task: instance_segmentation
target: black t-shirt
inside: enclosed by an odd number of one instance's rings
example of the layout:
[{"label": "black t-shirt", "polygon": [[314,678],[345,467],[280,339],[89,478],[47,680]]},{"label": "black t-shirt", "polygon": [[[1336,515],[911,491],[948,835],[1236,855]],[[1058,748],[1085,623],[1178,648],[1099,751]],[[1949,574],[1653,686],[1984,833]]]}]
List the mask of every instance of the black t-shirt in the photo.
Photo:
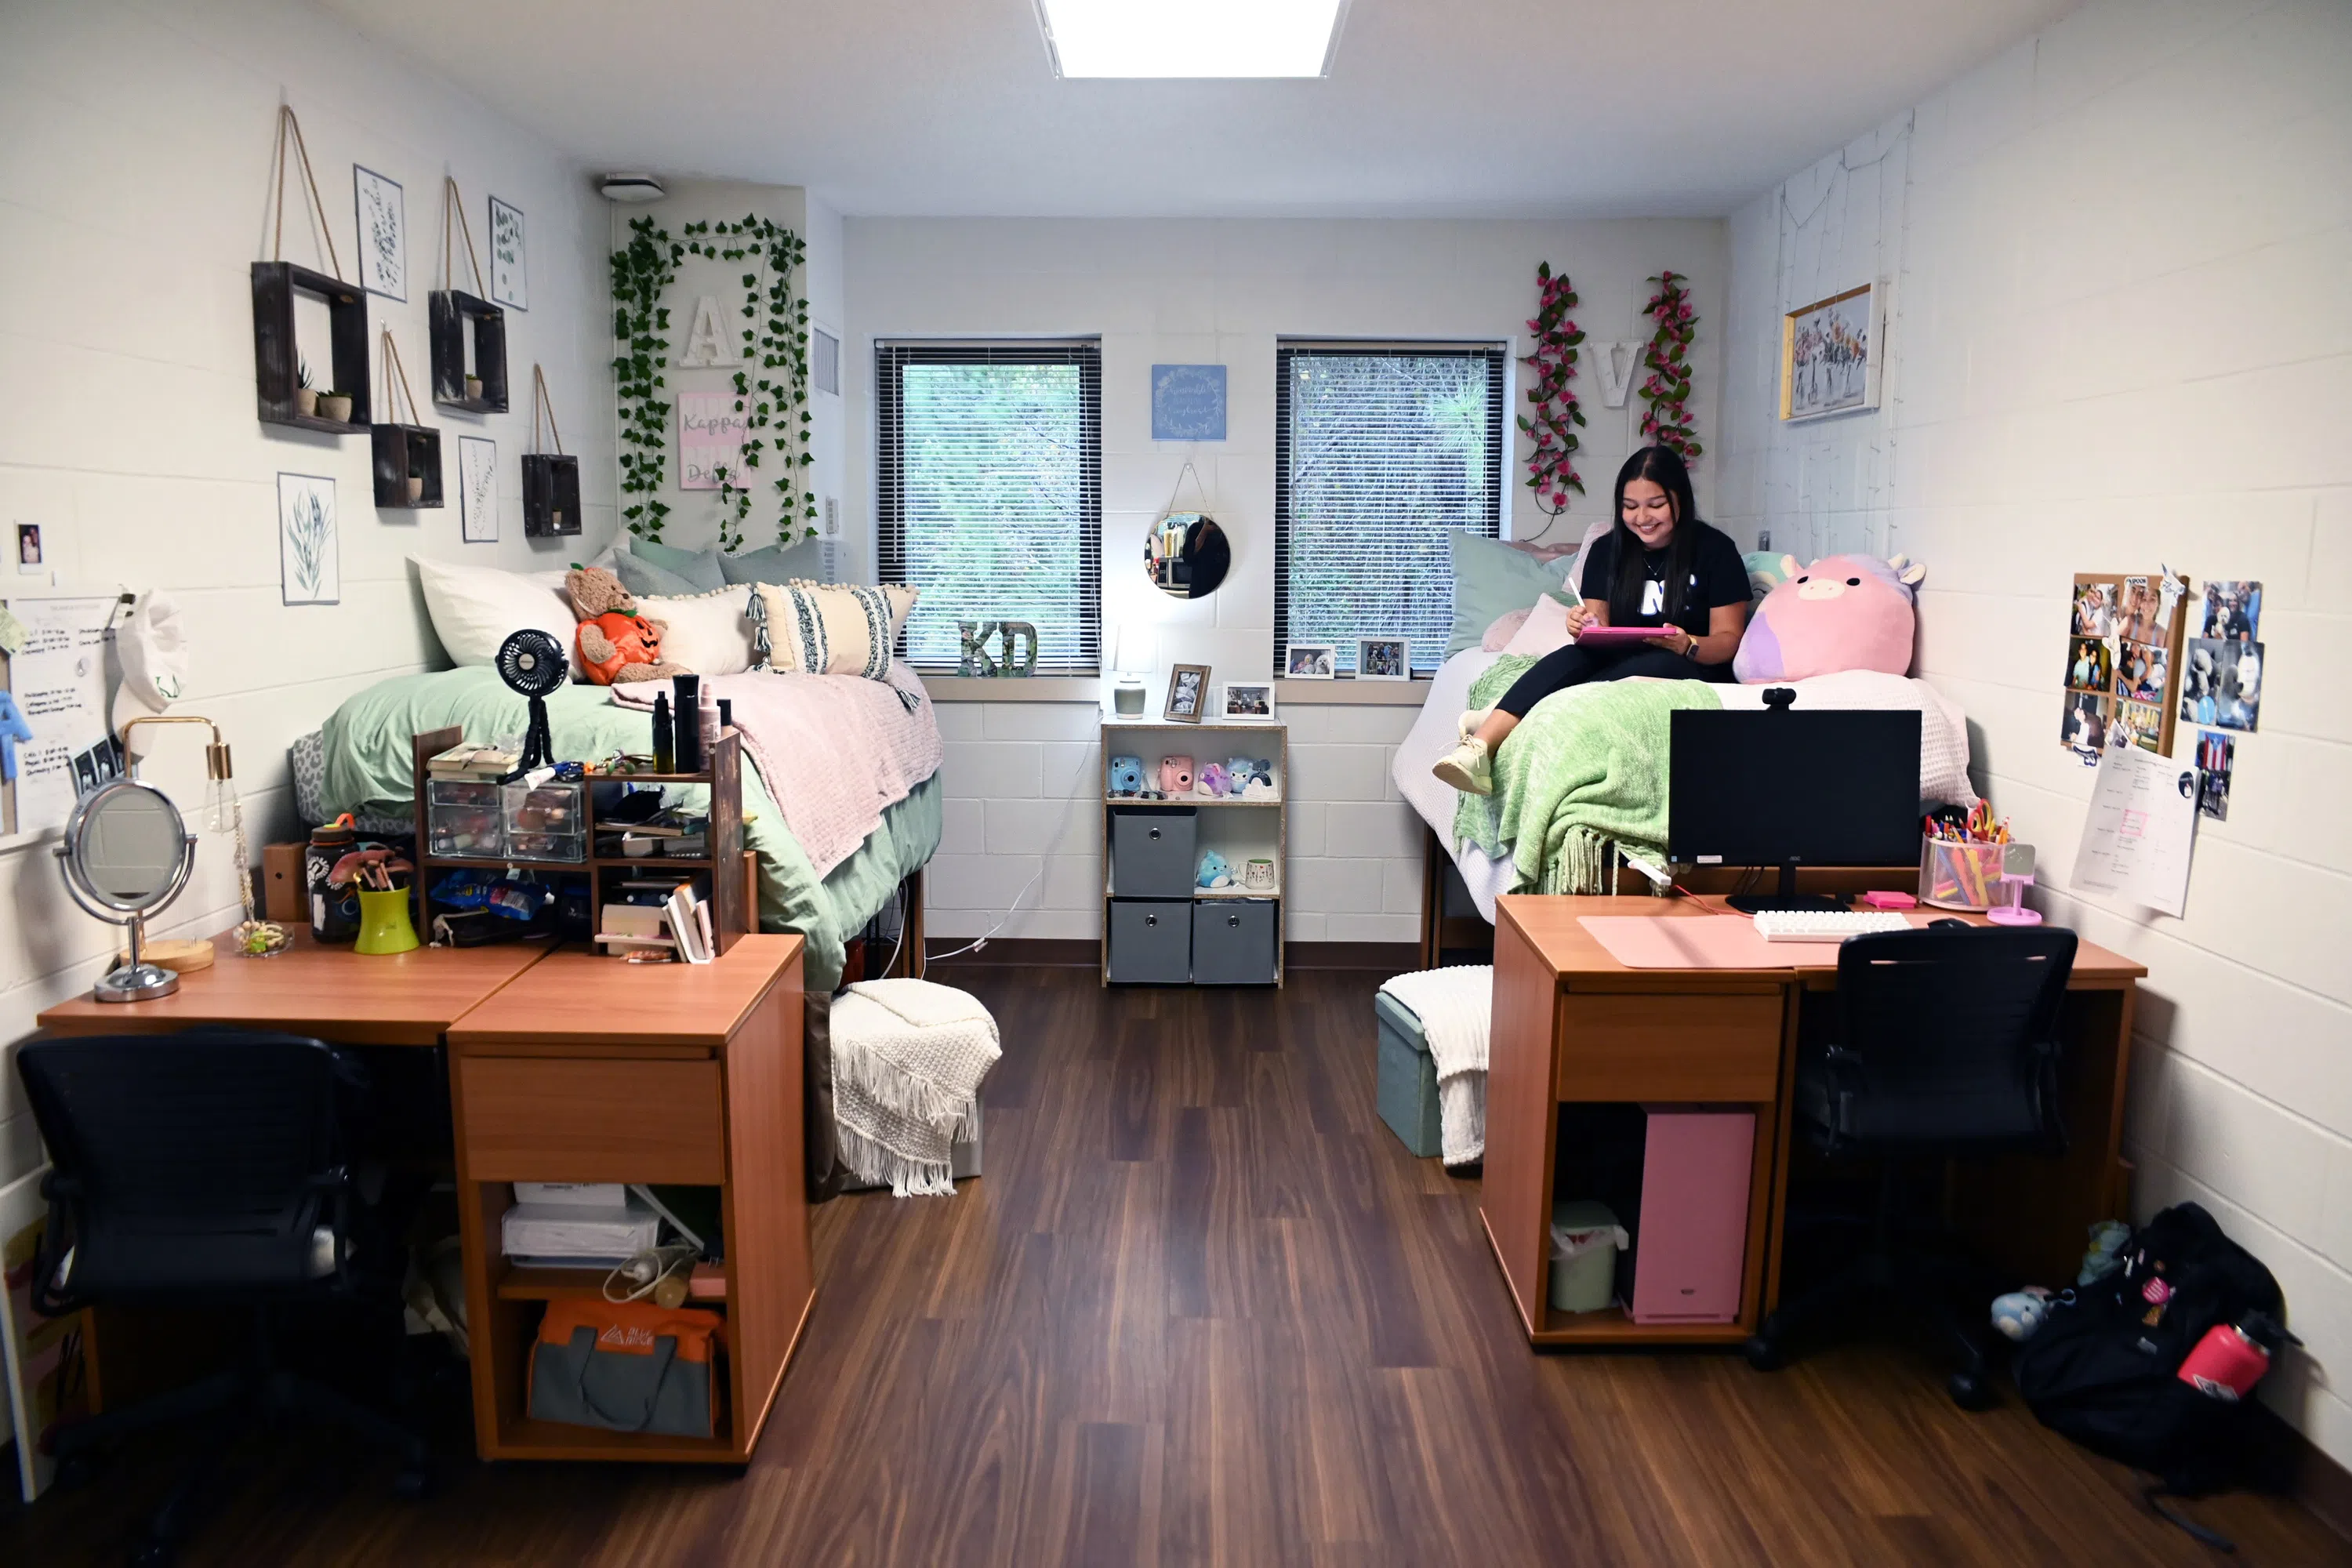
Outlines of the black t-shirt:
[{"label": "black t-shirt", "polygon": [[[1727,535],[1702,521],[1690,525],[1697,530],[1690,580],[1685,590],[1683,609],[1675,623],[1693,637],[1708,635],[1713,607],[1748,604],[1752,597],[1748,577],[1741,554]],[[1586,555],[1581,579],[1582,597],[1607,602],[1612,598],[1618,570],[1616,530],[1593,542]],[[1663,626],[1664,579],[1673,547],[1643,552],[1647,570],[1641,612],[1625,620],[1611,613],[1612,625]]]}]

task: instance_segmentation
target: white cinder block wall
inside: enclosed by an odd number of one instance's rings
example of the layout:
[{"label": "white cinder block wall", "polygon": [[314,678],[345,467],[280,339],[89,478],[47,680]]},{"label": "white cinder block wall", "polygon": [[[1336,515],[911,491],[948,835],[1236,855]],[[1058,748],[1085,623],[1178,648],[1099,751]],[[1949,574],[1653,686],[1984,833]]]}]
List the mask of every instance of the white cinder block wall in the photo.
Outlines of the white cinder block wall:
[{"label": "white cinder block wall", "polygon": [[[1524,353],[1539,260],[1568,270],[1583,301],[1575,318],[1593,341],[1646,338],[1638,312],[1662,267],[1688,275],[1701,317],[1695,350],[1695,408],[1703,442],[1716,432],[1726,235],[1718,220],[1575,222],[1377,221],[929,220],[850,217],[846,222],[848,339],[843,353],[847,426],[844,576],[873,573],[875,341],[900,337],[1100,335],[1103,350],[1106,658],[1117,628],[1131,628],[1155,713],[1172,663],[1208,663],[1214,681],[1265,678],[1272,667],[1275,348],[1282,337],[1507,342]],[[1038,879],[1003,935],[1090,939],[1100,931],[1099,823],[1071,795],[1099,801],[1096,704],[945,703],[947,834],[927,883],[933,932],[963,937],[988,931],[1033,875]],[[1292,784],[1286,918],[1288,940],[1405,942],[1417,936],[1421,829],[1387,779],[1390,754],[1411,724],[1412,710],[1290,704]],[[1140,535],[1164,508],[1188,458],[1234,543],[1228,584],[1207,602],[1175,601],[1149,587],[1139,565]],[[1228,439],[1219,444],[1151,441],[1148,379],[1153,363],[1221,363],[1228,366]],[[1638,442],[1639,400],[1609,411],[1590,364],[1577,385],[1589,420],[1580,466],[1590,491],[1552,530],[1573,540],[1605,507],[1616,467]],[[1521,442],[1508,425],[1509,531],[1532,538],[1548,524],[1520,481]],[[1696,471],[1703,509],[1713,489],[1711,458]],[[1513,416],[1524,408],[1514,363]]]},{"label": "white cinder block wall", "polygon": [[[518,570],[555,566],[601,547],[615,527],[604,203],[572,161],[389,49],[306,7],[261,0],[176,8],[89,0],[0,12],[0,520],[39,523],[60,590],[166,589],[179,604],[194,646],[187,710],[216,719],[233,748],[254,848],[291,827],[284,750],[352,694],[383,677],[443,664],[405,557],[417,553]],[[249,263],[268,258],[272,154],[281,95],[297,108],[345,276],[355,276],[354,162],[404,186],[408,300],[370,299],[371,338],[391,324],[425,421],[443,430],[446,510],[379,512],[373,504],[369,442],[263,426],[256,420]],[[425,294],[439,283],[443,173],[457,176],[478,248],[487,244],[487,202],[493,194],[525,211],[529,309],[508,316],[512,413],[485,419],[443,413],[431,405]],[[68,904],[48,849],[56,835],[0,844],[0,1042],[20,1037],[41,1007],[91,983],[120,934]],[[275,474],[285,469],[337,480],[341,603],[289,608],[280,603]],[[532,363],[544,363],[568,448],[582,457],[584,537],[534,544],[522,537],[520,457],[529,447]],[[503,521],[499,543],[461,544],[457,481],[459,435],[497,440]],[[239,915],[226,842],[205,837],[196,879],[161,924],[173,935],[209,934]],[[34,1165],[37,1143],[12,1068],[0,1059],[0,1181]],[[194,812],[203,785],[199,747],[167,738],[147,773]],[[287,184],[286,258],[327,271],[296,167]],[[36,586],[12,569],[0,595]]]},{"label": "white cinder block wall", "polygon": [[[2307,1350],[2265,1384],[2265,1398],[2339,1461],[2352,1453],[2352,712],[2340,695],[2352,546],[2352,6],[2319,0],[2279,5],[2095,4],[1957,81],[1892,124],[1793,177],[1734,216],[1721,507],[1744,543],[1759,526],[1802,555],[1864,546],[1925,559],[1921,672],[1968,708],[1981,789],[2041,851],[2043,907],[2095,940],[2145,962],[2127,1136],[2138,1170],[2136,1218],[2182,1197],[2199,1200],[2278,1274]],[[2173,920],[2069,887],[2091,777],[2055,744],[2071,574],[2151,567],[2161,561],[2196,577],[2261,579],[2268,682],[2259,733],[2240,740],[2229,821],[2201,824],[2185,919]],[[1773,417],[1780,312],[1878,276],[1893,281],[1885,404],[1878,413],[1783,429]]]}]

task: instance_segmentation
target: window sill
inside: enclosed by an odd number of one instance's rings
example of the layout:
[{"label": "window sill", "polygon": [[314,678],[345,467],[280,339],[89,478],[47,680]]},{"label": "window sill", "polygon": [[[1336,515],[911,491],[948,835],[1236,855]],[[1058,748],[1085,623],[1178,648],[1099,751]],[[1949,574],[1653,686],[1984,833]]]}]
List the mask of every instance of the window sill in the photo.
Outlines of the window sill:
[{"label": "window sill", "polygon": [[1423,706],[1431,691],[1431,682],[1427,678],[1418,677],[1409,681],[1359,680],[1350,679],[1330,680],[1282,679],[1276,682],[1278,707],[1317,706],[1390,706],[1417,708]]},{"label": "window sill", "polygon": [[926,674],[920,679],[933,702],[981,702],[1082,703],[1098,707],[1106,686],[1102,676],[1049,677],[965,677]]}]

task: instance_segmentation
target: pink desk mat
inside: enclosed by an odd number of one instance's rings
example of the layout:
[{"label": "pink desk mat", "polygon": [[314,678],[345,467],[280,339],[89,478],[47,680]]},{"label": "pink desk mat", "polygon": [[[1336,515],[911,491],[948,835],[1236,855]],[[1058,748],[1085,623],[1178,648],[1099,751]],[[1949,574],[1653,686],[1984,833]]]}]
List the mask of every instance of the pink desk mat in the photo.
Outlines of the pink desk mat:
[{"label": "pink desk mat", "polygon": [[[1769,942],[1757,932],[1749,917],[1739,915],[1685,917],[1582,916],[1578,920],[1620,964],[1637,969],[1758,969],[1834,966],[1837,942]],[[1905,911],[1914,927],[1922,926],[1943,911]]]}]

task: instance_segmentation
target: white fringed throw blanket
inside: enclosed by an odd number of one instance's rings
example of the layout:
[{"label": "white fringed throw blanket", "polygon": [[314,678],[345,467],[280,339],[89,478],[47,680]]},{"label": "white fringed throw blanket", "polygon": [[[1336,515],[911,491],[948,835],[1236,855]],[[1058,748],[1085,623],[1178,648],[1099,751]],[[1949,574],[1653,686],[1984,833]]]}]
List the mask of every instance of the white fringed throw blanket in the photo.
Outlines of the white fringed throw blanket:
[{"label": "white fringed throw blanket", "polygon": [[1381,987],[1419,1016],[1434,1066],[1439,1089],[1442,1161],[1446,1166],[1465,1164],[1483,1158],[1486,1100],[1494,969],[1488,965],[1454,967],[1405,973],[1391,978]]},{"label": "white fringed throw blanket", "polygon": [[982,1081],[1002,1052],[998,1028],[990,1012],[973,997],[950,987],[911,978],[855,983],[833,1005],[831,1018],[835,1116],[843,1163],[866,1182],[888,1183],[895,1196],[953,1194],[950,1145],[968,1133]]}]

